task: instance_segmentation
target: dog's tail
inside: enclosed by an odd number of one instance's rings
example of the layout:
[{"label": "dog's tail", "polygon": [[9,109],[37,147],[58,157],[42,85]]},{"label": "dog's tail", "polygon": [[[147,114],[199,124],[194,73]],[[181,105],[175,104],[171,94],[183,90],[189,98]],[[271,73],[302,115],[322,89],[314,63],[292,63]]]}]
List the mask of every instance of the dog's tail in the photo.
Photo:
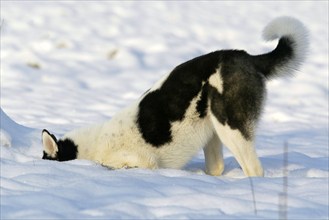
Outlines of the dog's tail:
[{"label": "dog's tail", "polygon": [[308,32],[304,25],[298,20],[294,18],[288,17],[279,17],[269,23],[265,28],[263,32],[263,38],[268,41],[276,39],[280,39],[277,46],[273,51],[261,55],[253,56],[253,62],[258,70],[267,78],[271,78],[277,76],[288,75],[292,73],[299,68],[301,64],[305,59],[307,52],[309,44],[308,37]]}]

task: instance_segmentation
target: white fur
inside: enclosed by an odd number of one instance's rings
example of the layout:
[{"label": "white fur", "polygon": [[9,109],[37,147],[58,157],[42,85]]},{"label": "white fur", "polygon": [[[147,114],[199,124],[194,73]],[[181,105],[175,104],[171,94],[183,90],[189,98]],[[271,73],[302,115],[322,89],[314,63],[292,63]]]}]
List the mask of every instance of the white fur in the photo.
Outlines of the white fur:
[{"label": "white fur", "polygon": [[217,89],[217,90],[221,95],[223,92],[223,81],[220,74],[220,68],[218,68],[215,73],[210,76],[209,80],[209,84],[216,89]]}]

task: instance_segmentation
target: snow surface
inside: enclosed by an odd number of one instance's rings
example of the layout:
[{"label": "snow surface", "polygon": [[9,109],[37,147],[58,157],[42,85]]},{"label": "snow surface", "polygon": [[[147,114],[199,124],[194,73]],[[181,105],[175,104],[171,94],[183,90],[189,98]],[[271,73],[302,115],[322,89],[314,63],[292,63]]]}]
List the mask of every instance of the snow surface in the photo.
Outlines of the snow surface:
[{"label": "snow surface", "polygon": [[[163,2],[69,1],[1,1],[1,206],[1,219],[154,219],[158,218],[177,219],[275,219],[287,217],[291,219],[328,219],[328,21],[328,1],[255,1],[181,2],[167,1]],[[219,177],[208,176],[203,172],[204,158],[202,151],[182,170],[151,170],[135,169],[111,171],[91,161],[77,160],[62,163],[42,160],[41,129],[46,128],[58,135],[81,126],[110,119],[116,112],[136,99],[157,80],[177,65],[196,56],[218,49],[242,48],[253,54],[264,53],[274,48],[277,42],[262,42],[261,31],[270,20],[281,15],[293,16],[301,20],[310,30],[311,48],[305,65],[294,77],[276,79],[268,83],[268,100],[258,130],[256,142],[257,150],[265,170],[265,178],[245,178],[237,162],[228,151],[224,152],[226,165],[224,175]],[[284,164],[284,143],[288,145],[286,171]]]}]

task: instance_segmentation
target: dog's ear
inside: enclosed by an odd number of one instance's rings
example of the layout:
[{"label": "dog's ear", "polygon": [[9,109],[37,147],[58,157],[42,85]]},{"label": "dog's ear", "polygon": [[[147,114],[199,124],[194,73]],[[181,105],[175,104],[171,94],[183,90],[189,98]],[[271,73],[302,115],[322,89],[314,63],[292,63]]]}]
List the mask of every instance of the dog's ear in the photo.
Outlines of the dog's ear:
[{"label": "dog's ear", "polygon": [[43,159],[54,159],[56,160],[58,149],[57,141],[55,136],[54,135],[49,133],[45,128],[42,132],[42,139],[44,154]]}]

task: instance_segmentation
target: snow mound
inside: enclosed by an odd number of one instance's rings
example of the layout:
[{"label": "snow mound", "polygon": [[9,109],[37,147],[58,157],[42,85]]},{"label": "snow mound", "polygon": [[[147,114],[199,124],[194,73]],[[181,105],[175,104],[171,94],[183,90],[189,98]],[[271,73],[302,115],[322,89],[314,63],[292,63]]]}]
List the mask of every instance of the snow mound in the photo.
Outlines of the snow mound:
[{"label": "snow mound", "polygon": [[[16,157],[14,158],[18,161],[29,161],[34,160],[31,158],[40,157],[42,150],[39,138],[40,134],[39,130],[26,127],[17,123],[13,120],[4,112],[2,108],[0,108],[1,112],[1,128],[0,132],[1,138],[0,136],[1,158],[7,153],[11,155],[15,155],[9,152],[15,152]],[[6,148],[14,148],[11,150]]]},{"label": "snow mound", "polygon": [[8,147],[12,146],[12,140],[14,144],[15,145],[21,145],[24,141],[24,137],[32,130],[28,128],[18,124],[14,121],[0,108],[1,112],[0,111],[1,117],[1,146],[5,146]]}]

